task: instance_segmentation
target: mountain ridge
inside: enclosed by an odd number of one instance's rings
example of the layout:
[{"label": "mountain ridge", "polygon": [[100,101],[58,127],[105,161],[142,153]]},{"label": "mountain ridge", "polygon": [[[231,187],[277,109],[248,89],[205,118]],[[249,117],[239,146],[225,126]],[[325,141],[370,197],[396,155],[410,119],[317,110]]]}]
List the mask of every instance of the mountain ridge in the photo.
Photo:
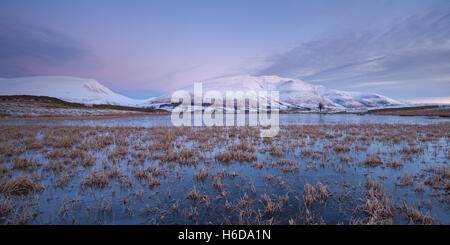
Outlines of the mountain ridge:
[{"label": "mountain ridge", "polygon": [[[224,91],[241,91],[245,92],[252,91],[279,91],[280,97],[280,109],[294,109],[317,110],[319,103],[323,104],[327,110],[336,111],[375,108],[379,107],[402,106],[403,103],[375,93],[368,93],[344,91],[333,89],[329,89],[321,85],[313,85],[298,79],[286,78],[273,75],[267,76],[238,75],[229,77],[224,77],[207,80],[202,83],[203,93],[213,90],[219,91],[224,95]],[[89,79],[64,76],[34,76],[30,77],[24,77],[1,79],[0,95],[29,95],[54,97],[65,101],[90,105],[95,104],[105,104],[160,109],[171,110],[175,105],[171,103],[171,92],[157,97],[141,100],[130,98],[114,92],[94,79]],[[182,88],[193,95],[193,84]]]},{"label": "mountain ridge", "polygon": [[[364,109],[380,107],[399,106],[405,105],[403,103],[375,93],[368,93],[344,91],[327,88],[321,85],[316,85],[310,84],[299,79],[295,79],[276,76],[263,76],[239,75],[238,76],[224,77],[208,80],[202,83],[203,91],[216,90],[222,92],[223,97],[225,91],[235,91],[240,90],[246,92],[250,90],[257,92],[274,90],[280,92],[280,109],[299,109],[316,110],[319,103],[323,104],[326,108],[337,111],[349,109]],[[156,106],[160,105],[170,109],[170,104],[171,94],[167,93],[152,100],[152,105]],[[188,91],[193,98],[193,85],[189,85],[181,89]]]}]

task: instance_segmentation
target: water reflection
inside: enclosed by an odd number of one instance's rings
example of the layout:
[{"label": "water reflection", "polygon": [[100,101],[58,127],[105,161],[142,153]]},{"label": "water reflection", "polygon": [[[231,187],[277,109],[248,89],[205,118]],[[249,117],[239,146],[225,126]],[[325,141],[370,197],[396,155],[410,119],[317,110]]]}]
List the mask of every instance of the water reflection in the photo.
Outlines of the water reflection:
[{"label": "water reflection", "polygon": [[[343,114],[280,114],[280,125],[310,125],[333,124],[389,124],[427,124],[445,122],[450,122],[450,118],[434,118],[418,116],[394,116]],[[6,121],[0,122],[0,125],[26,125],[30,124],[49,125],[65,125],[88,126],[136,126],[140,127],[163,126],[173,126],[171,120],[170,115],[154,115],[150,116],[134,116],[119,118],[98,119],[80,120],[22,120]]]}]

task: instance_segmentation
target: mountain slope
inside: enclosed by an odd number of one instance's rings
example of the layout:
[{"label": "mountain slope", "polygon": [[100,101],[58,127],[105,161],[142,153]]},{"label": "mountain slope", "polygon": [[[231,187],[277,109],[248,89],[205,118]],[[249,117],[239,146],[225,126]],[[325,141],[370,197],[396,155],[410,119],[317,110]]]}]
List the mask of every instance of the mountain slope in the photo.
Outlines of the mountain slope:
[{"label": "mountain slope", "polygon": [[147,102],[147,100],[137,100],[115,93],[95,80],[63,76],[36,76],[32,77],[23,77],[0,80],[0,95],[24,95],[47,96],[57,98],[69,102],[88,104],[104,104],[128,106],[139,106]]},{"label": "mountain slope", "polygon": [[[269,91],[274,90],[280,93],[280,109],[297,108],[302,108],[310,110],[316,110],[320,102],[327,108],[333,110],[358,109],[365,109],[374,107],[397,106],[402,105],[402,103],[378,94],[370,93],[350,92],[331,89],[328,89],[320,85],[312,85],[301,80],[274,76],[259,76],[241,75],[239,76],[226,77],[209,80],[202,83],[203,93],[207,91],[214,90],[220,91],[224,97],[226,91],[242,91],[246,92],[251,90],[256,91]],[[151,101],[151,105],[158,107],[161,106],[171,109],[170,101],[171,93],[158,97]],[[193,99],[193,85],[181,89],[190,92]]]},{"label": "mountain slope", "polygon": [[[280,109],[317,110],[319,103],[323,104],[327,110],[338,111],[349,109],[364,109],[376,107],[399,106],[403,104],[378,94],[368,93],[350,92],[331,89],[318,85],[312,85],[298,79],[285,78],[276,76],[261,76],[239,75],[208,80],[202,83],[203,93],[213,90],[221,92],[224,98],[226,91],[240,91],[244,92],[253,91],[279,91],[280,99]],[[104,104],[137,107],[148,107],[159,109],[171,110],[174,106],[171,102],[172,93],[168,93],[159,97],[145,100],[137,100],[115,93],[95,80],[62,76],[37,76],[6,79],[0,79],[0,95],[29,95],[54,97],[69,102],[88,104]],[[190,92],[193,100],[194,84],[183,89]],[[251,97],[250,100],[257,101],[257,97]]]},{"label": "mountain slope", "polygon": [[[242,91],[244,92],[253,91],[257,92],[262,91],[279,91],[281,108],[316,108],[320,102],[326,106],[339,108],[340,106],[317,92],[313,86],[307,83],[297,79],[284,78],[276,76],[260,76],[240,75],[238,76],[226,77],[209,80],[202,83],[203,93],[207,91],[220,91],[225,98],[225,91]],[[156,98],[150,102],[154,105],[170,105],[171,93]],[[192,85],[181,89],[188,91],[193,99],[193,94],[194,86]],[[255,100],[258,98],[249,98]]]},{"label": "mountain slope", "polygon": [[333,89],[329,89],[321,85],[316,85],[315,87],[318,92],[324,96],[328,98],[334,102],[346,108],[360,108],[362,109],[376,107],[399,106],[404,104],[403,103],[378,94],[372,93],[353,92],[337,90]]}]

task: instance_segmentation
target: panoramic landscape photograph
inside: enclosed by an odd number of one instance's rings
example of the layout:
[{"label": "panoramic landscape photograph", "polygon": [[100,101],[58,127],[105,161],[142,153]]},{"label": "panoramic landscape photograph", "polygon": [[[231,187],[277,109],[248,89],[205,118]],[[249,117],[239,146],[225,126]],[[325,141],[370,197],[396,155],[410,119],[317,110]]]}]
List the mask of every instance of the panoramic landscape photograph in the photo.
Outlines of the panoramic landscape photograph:
[{"label": "panoramic landscape photograph", "polygon": [[[189,232],[190,225],[347,225],[449,225],[450,218],[450,0],[312,1],[209,1],[203,0],[181,1],[110,1],[2,0],[0,4],[0,225],[182,225],[177,239],[213,240],[214,234]],[[228,239],[271,239],[270,226],[265,229],[228,234]]]}]

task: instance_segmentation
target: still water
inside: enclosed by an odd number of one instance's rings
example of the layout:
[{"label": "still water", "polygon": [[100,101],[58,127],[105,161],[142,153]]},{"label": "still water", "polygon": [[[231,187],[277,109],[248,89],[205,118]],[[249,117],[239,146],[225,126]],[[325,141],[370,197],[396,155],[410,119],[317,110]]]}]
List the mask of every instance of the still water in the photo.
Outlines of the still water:
[{"label": "still water", "polygon": [[[333,124],[419,124],[429,124],[445,122],[450,122],[450,118],[429,117],[421,116],[398,116],[376,115],[339,114],[280,114],[280,125],[310,125]],[[173,126],[170,115],[153,115],[149,116],[134,116],[118,118],[83,120],[22,120],[6,121],[0,122],[0,125],[26,125],[30,124],[49,125],[63,125],[86,126],[131,126],[140,127],[163,126]]]}]

